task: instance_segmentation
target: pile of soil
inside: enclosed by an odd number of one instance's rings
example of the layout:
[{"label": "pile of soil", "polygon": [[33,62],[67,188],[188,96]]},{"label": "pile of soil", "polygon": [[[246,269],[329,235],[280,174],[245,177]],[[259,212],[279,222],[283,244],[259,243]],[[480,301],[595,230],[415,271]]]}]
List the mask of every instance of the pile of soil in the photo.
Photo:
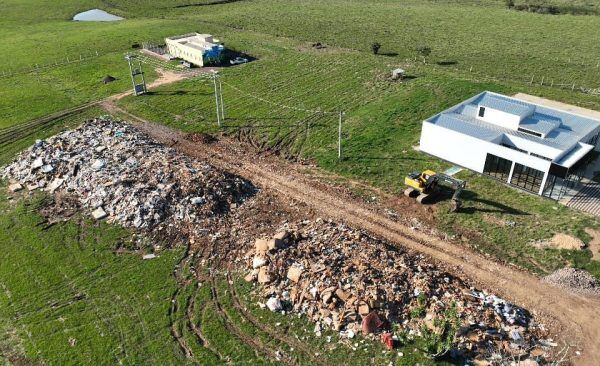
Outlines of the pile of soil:
[{"label": "pile of soil", "polygon": [[532,244],[539,249],[553,248],[552,249],[578,250],[579,250],[585,247],[585,243],[580,239],[576,237],[567,234],[561,233],[556,233],[551,239],[547,240],[537,241]]}]

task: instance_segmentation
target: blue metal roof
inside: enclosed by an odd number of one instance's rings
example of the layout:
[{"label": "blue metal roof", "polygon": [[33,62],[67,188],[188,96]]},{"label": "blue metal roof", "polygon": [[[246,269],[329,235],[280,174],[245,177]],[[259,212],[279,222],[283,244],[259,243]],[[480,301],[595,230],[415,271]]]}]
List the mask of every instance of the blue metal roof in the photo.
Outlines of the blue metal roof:
[{"label": "blue metal roof", "polygon": [[[584,137],[600,127],[600,121],[567,112],[541,106],[490,92],[484,92],[426,120],[430,122],[484,140],[491,141],[499,134],[503,133],[520,137],[536,143],[563,150],[571,148]],[[476,118],[477,109],[479,105],[522,116],[526,111],[529,114],[519,125],[528,130],[540,133],[546,136],[543,138],[495,125]]]},{"label": "blue metal roof", "polygon": [[535,112],[532,116],[526,118],[520,123],[520,127],[524,128],[528,130],[540,133],[543,135],[546,135],[556,128],[558,128],[561,124],[561,120],[555,117],[550,116],[546,116]]},{"label": "blue metal roof", "polygon": [[529,113],[532,107],[530,104],[520,101],[504,97],[500,95],[487,93],[483,93],[472,103],[478,105],[502,111],[504,112],[521,116]]},{"label": "blue metal roof", "polygon": [[483,124],[479,121],[473,118],[461,114],[451,113],[444,113],[437,117],[434,122],[437,125],[486,141],[493,141],[500,137],[504,133],[493,125]]}]

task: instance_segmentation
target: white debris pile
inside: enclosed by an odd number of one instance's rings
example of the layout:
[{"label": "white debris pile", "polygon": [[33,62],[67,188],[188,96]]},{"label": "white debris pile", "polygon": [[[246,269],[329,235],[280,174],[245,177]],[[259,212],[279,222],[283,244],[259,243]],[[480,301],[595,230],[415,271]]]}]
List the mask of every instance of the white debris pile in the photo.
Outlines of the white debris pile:
[{"label": "white debris pile", "polygon": [[52,193],[60,191],[75,195],[83,206],[91,211],[94,218],[99,219],[106,217],[111,221],[116,221],[125,226],[149,230],[166,230],[183,227],[186,223],[196,224],[204,219],[223,214],[253,194],[255,189],[250,182],[179,154],[175,150],[156,143],[138,130],[123,122],[102,118],[87,122],[77,129],[64,132],[44,141],[39,141],[18,156],[16,160],[1,171],[1,175],[13,183],[13,187],[24,186],[31,190],[42,189]]},{"label": "white debris pile", "polygon": [[[475,289],[431,263],[423,256],[404,251],[346,226],[319,220],[284,225],[274,237],[257,239],[252,250],[243,258],[250,271],[245,279],[259,284],[259,295],[267,300],[271,311],[293,312],[302,314],[315,323],[315,335],[320,336],[324,328],[340,332],[340,338],[350,338],[359,333],[376,334],[386,331],[396,332],[398,336],[419,337],[424,331],[443,332],[440,321],[450,313],[449,309],[456,308],[460,325],[456,335],[456,346],[452,353],[457,357],[471,359],[484,356],[490,348],[497,347],[511,354],[526,358],[544,332],[527,311],[498,297]],[[543,360],[546,349],[535,357]]]}]

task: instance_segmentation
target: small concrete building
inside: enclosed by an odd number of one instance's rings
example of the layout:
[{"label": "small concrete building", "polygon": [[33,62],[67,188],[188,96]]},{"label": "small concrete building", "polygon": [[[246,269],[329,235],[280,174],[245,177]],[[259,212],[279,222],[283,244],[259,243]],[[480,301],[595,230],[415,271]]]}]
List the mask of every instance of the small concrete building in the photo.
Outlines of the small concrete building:
[{"label": "small concrete building", "polygon": [[490,92],[483,92],[424,121],[422,127],[420,147],[422,151],[452,163],[492,177],[510,185],[557,200],[561,198],[564,193],[577,179],[581,179],[582,170],[592,154],[593,149],[599,150],[600,128],[600,120],[595,119]]},{"label": "small concrete building", "polygon": [[179,58],[188,62],[191,64],[201,67],[208,63],[219,60],[224,47],[218,40],[207,34],[191,33],[167,38],[165,40],[168,52],[172,57]]}]

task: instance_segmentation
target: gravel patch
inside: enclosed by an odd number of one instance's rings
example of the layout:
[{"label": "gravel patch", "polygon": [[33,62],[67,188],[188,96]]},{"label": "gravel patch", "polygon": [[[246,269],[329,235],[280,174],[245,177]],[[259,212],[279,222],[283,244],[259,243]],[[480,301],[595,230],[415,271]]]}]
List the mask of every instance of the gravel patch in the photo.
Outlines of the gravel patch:
[{"label": "gravel patch", "polygon": [[554,285],[580,294],[589,295],[600,295],[600,280],[596,279],[589,273],[587,271],[573,268],[562,268],[549,275],[544,277],[544,281]]}]

